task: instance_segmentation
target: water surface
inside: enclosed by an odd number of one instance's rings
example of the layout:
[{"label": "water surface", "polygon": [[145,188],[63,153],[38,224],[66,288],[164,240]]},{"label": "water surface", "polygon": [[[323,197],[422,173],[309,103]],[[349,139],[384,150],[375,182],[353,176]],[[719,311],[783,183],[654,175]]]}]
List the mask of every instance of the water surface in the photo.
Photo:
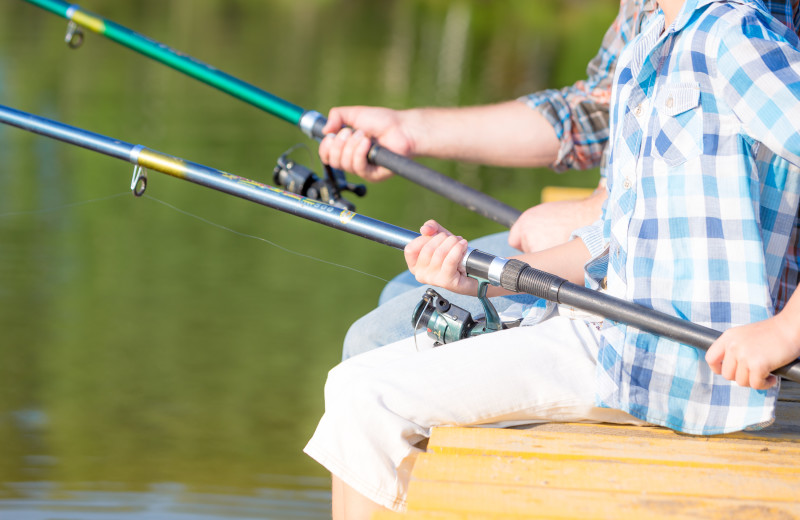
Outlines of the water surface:
[{"label": "water surface", "polygon": [[[327,371],[339,360],[342,340],[349,324],[373,307],[384,281],[405,267],[399,251],[152,172],[146,196],[138,200],[129,194],[131,165],[11,128],[0,127],[0,517],[23,520],[123,519],[328,518],[328,477],[301,449],[322,412],[322,389]],[[400,107],[499,101],[579,78],[615,11],[615,2],[483,2],[385,1],[97,1],[80,4],[300,105],[324,112],[337,104],[370,103]],[[276,158],[298,142],[309,148],[294,153],[317,170],[315,146],[294,127],[91,33],[80,51],[68,50],[62,41],[67,22],[21,1],[7,0],[0,4],[0,103],[269,183]],[[355,201],[360,213],[413,230],[431,216],[467,237],[499,231],[500,227],[399,178],[369,187],[368,196]],[[521,209],[537,202],[544,184],[594,185],[597,175],[565,175],[429,162],[432,166]]]}]

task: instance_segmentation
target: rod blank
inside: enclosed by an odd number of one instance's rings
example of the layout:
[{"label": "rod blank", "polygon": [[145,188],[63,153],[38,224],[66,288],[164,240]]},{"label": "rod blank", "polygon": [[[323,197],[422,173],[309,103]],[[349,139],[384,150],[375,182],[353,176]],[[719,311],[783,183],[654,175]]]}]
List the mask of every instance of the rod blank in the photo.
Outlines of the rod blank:
[{"label": "rod blank", "polygon": [[[306,114],[315,114],[264,90],[246,82],[105,18],[83,10],[79,6],[59,0],[24,0],[29,3],[62,17],[159,62],[290,123],[303,128],[301,122]],[[430,190],[478,214],[510,228],[520,215],[520,211],[432,169],[424,166],[406,157],[394,153],[375,144],[370,151],[369,160],[374,164],[385,167],[402,177]],[[312,121],[309,135],[322,139],[321,129],[324,124],[324,118],[317,118]]]},{"label": "rod blank", "polygon": [[[492,275],[487,267],[489,265],[484,257],[485,253],[474,251],[465,260],[466,271],[491,281],[495,278],[497,284],[508,290],[530,294],[551,301],[563,304],[667,338],[706,351],[721,334],[720,332],[647,307],[577,285],[557,276],[534,268],[518,260],[506,260],[499,275]],[[800,359],[777,369],[773,373],[795,382],[800,382]]]},{"label": "rod blank", "polygon": [[[20,111],[0,105],[0,122],[38,134],[91,150],[251,201],[396,248],[402,249],[420,234],[311,199],[303,197],[248,179],[152,150]],[[527,293],[551,301],[564,304],[665,337],[706,351],[721,332],[716,331],[649,308],[573,284],[555,275],[538,270],[521,261],[504,259],[481,251],[471,250],[464,259],[464,266],[467,273],[487,280],[508,290]],[[773,372],[777,375],[800,383],[800,361],[795,361]]]}]

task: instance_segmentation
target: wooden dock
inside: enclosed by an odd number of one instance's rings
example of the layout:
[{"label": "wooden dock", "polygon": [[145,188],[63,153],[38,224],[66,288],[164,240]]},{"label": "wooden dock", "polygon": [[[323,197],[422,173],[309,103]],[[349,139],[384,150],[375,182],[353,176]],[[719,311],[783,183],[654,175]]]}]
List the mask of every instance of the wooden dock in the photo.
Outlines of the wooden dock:
[{"label": "wooden dock", "polygon": [[704,437],[684,435],[665,428],[575,424],[546,424],[524,429],[467,428],[436,428],[425,452],[418,457],[412,473],[407,514],[381,513],[374,520],[423,519],[449,520],[454,519],[545,518],[562,519],[726,519],[800,519],[800,385],[783,382],[776,423],[763,431]]}]

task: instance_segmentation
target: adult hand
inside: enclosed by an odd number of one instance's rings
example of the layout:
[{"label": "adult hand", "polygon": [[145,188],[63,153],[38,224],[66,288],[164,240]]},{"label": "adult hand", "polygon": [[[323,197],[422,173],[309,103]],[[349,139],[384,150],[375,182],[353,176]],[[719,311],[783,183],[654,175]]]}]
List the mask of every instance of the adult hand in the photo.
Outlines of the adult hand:
[{"label": "adult hand", "polygon": [[353,173],[369,181],[376,182],[385,180],[393,174],[388,169],[369,164],[367,156],[374,141],[393,152],[407,156],[414,155],[414,141],[408,129],[408,113],[380,107],[351,106],[335,108],[330,111],[327,123],[323,129],[326,136],[320,143],[319,152],[321,160],[332,167]]},{"label": "adult hand", "polygon": [[800,356],[800,346],[790,332],[794,328],[792,324],[783,322],[787,318],[779,314],[766,320],[728,329],[712,344],[705,357],[713,372],[735,382],[741,386],[762,390],[774,386],[778,380],[770,372],[795,360]]},{"label": "adult hand", "polygon": [[569,240],[571,233],[577,228],[591,224],[601,217],[602,211],[602,205],[607,195],[605,190],[597,190],[594,194],[584,199],[576,200],[566,200],[543,203],[524,211],[511,228],[509,233],[508,242],[510,246],[526,253],[540,251],[560,244]]},{"label": "adult hand", "polygon": [[420,229],[421,236],[410,242],[404,249],[405,257],[409,269],[420,283],[434,285],[461,294],[476,294],[478,284],[475,279],[467,277],[461,266],[462,259],[468,248],[466,240],[453,234],[433,220],[429,220]]}]

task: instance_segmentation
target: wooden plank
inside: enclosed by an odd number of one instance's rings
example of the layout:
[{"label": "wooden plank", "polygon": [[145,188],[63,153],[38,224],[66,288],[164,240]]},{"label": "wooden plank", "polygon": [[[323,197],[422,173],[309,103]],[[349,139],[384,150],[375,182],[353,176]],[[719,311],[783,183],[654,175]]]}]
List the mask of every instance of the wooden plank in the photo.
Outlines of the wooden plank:
[{"label": "wooden plank", "polygon": [[564,187],[560,186],[545,186],[541,192],[541,203],[568,200],[574,200],[586,198],[594,193],[595,188]]},{"label": "wooden plank", "polygon": [[563,489],[704,498],[726,498],[759,501],[797,502],[800,485],[797,467],[774,468],[767,472],[760,467],[729,465],[722,471],[715,467],[696,467],[672,466],[656,463],[648,464],[632,464],[598,458],[593,460],[554,460],[474,455],[420,454],[412,474],[415,481],[438,481],[456,483],[487,483],[504,486],[527,486],[554,489]]},{"label": "wooden plank", "polygon": [[753,519],[800,518],[800,502],[796,499],[800,488],[800,385],[783,381],[776,423],[764,430],[716,436],[689,436],[665,428],[594,424],[545,424],[523,429],[467,428],[434,428],[427,451],[418,457],[410,482],[408,514],[384,513],[374,520],[458,520],[494,520],[502,518],[624,519],[744,518]]},{"label": "wooden plank", "polygon": [[[649,463],[657,459],[661,464],[689,467],[725,467],[732,465],[771,468],[800,466],[800,446],[795,442],[739,440],[735,439],[699,438],[675,435],[671,431],[651,428],[624,428],[610,433],[605,425],[590,425],[568,424],[557,430],[552,429],[512,430],[481,428],[435,428],[427,449],[432,453],[488,455],[560,460],[591,459],[599,457],[630,463]],[[620,435],[629,430],[630,435]]]},{"label": "wooden plank", "polygon": [[535,515],[540,518],[637,520],[646,519],[694,520],[698,518],[727,520],[745,518],[749,520],[762,519],[783,519],[800,518],[800,503],[770,503],[733,499],[714,499],[628,493],[566,490],[537,487],[495,485],[484,483],[412,482],[409,491],[409,511],[440,511],[486,513],[505,515]]},{"label": "wooden plank", "polygon": [[781,383],[781,388],[779,396],[779,400],[784,401],[789,401],[800,402],[800,383],[797,383],[790,381],[783,380]]},{"label": "wooden plank", "polygon": [[488,520],[531,519],[542,518],[535,515],[527,514],[514,515],[486,513],[462,512],[426,511],[411,511],[404,513],[382,511],[373,514],[372,520]]}]

